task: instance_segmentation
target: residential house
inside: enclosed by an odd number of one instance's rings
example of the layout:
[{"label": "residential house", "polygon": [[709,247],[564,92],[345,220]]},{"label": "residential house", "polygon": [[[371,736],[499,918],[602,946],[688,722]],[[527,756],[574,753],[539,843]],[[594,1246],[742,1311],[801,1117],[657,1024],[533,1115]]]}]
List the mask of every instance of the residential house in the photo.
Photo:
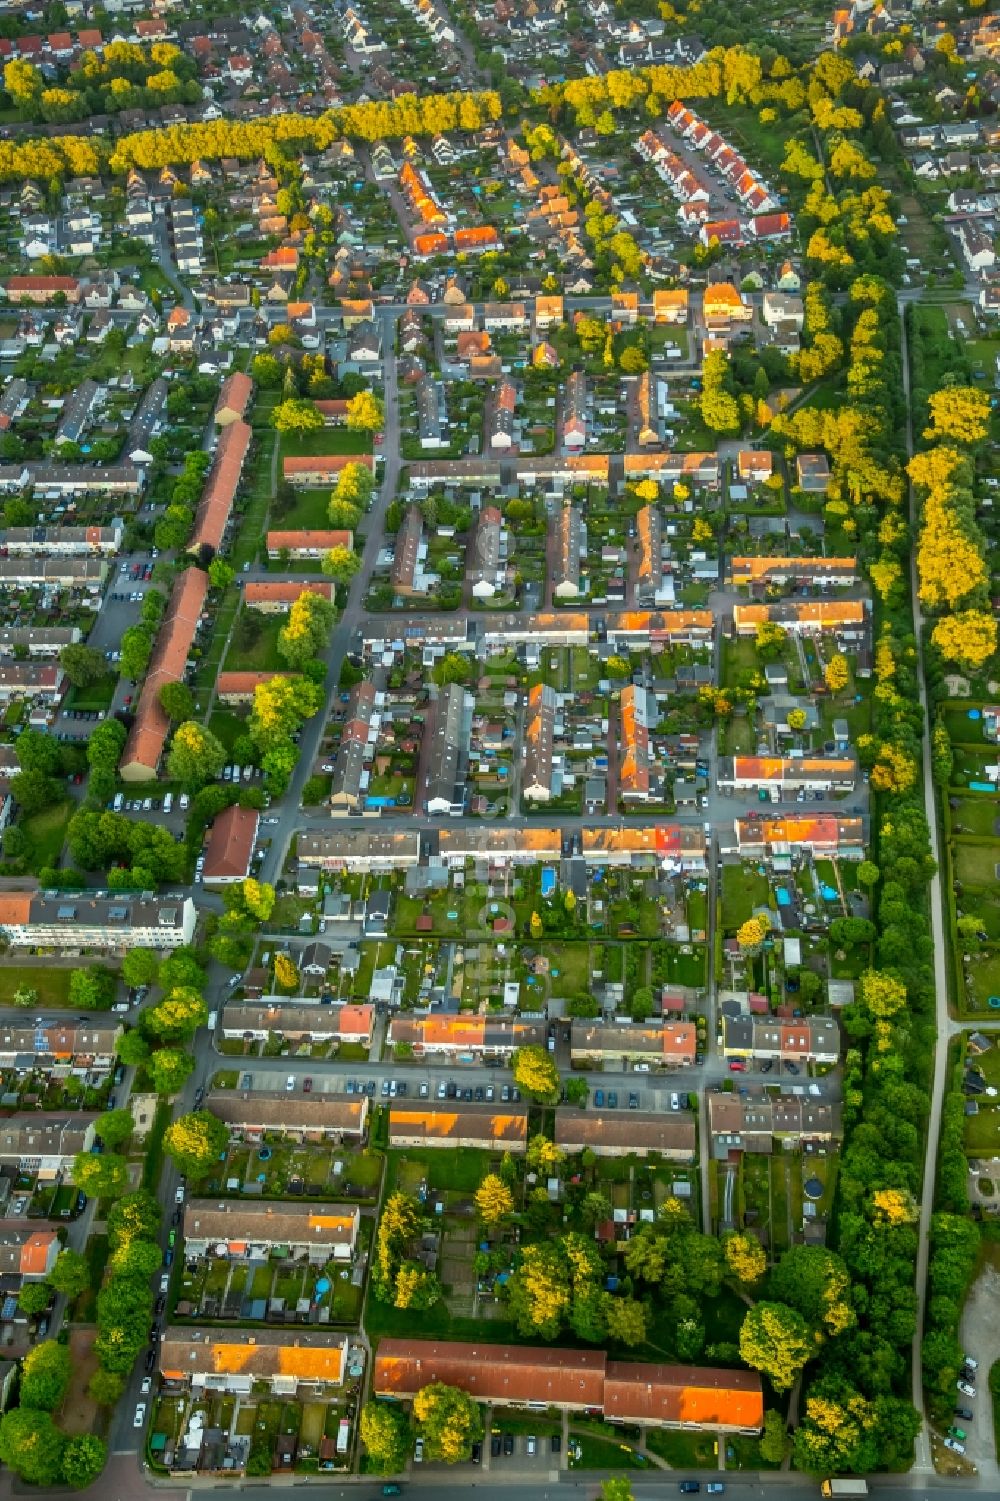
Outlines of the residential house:
[{"label": "residential house", "polygon": [[186,1257],[225,1257],[232,1261],[247,1259],[266,1261],[273,1253],[321,1266],[330,1260],[351,1261],[355,1251],[361,1214],[357,1205],[329,1204],[291,1200],[275,1202],[220,1200],[193,1197],[184,1204],[183,1234]]},{"label": "residential house", "polygon": [[557,774],[554,755],[554,741],[558,699],[555,691],[550,685],[538,683],[529,690],[524,730],[524,767],[522,779],[522,796],[528,802],[547,802],[556,794]]},{"label": "residential house", "polygon": [[728,1161],[732,1152],[749,1152],[766,1155],[782,1151],[827,1150],[843,1137],[842,1112],[840,1103],[789,1094],[777,1096],[729,1093],[711,1089],[707,1094],[709,1131],[712,1157]]},{"label": "residential house", "polygon": [[242,881],[250,875],[259,824],[259,812],[233,804],[217,815],[212,825],[205,850],[203,877],[205,883],[226,884]]},{"label": "residential house", "polygon": [[13,948],[60,949],[69,954],[92,950],[118,954],[136,946],[146,946],[158,951],[191,943],[197,919],[193,902],[189,896],[137,896],[99,891],[69,891],[56,895],[37,892],[8,890],[0,894],[0,931]]},{"label": "residential house", "polygon": [[193,567],[181,573],[174,582],[167,610],[158,632],[148,670],[141,690],[133,724],[121,758],[120,775],[125,782],[153,780],[156,776],[170,724],[159,700],[160,689],[165,683],[183,681],[191,648],[194,643],[208,591],[208,575],[199,568]]},{"label": "residential house", "polygon": [[221,1393],[248,1398],[261,1385],[275,1397],[293,1399],[300,1394],[318,1399],[342,1388],[347,1370],[348,1335],[326,1330],[297,1327],[285,1330],[262,1327],[200,1331],[196,1326],[166,1326],[158,1347],[159,1368],[164,1392],[184,1391],[201,1396],[206,1393]]},{"label": "residential house", "polygon": [[16,1112],[0,1121],[0,1165],[11,1166],[22,1172],[34,1174],[41,1183],[57,1182],[71,1172],[73,1161],[77,1154],[91,1151],[101,1118],[100,1114],[80,1111],[30,1111]]},{"label": "residential house", "polygon": [[526,1046],[544,1047],[546,1043],[546,1023],[499,1016],[438,1014],[426,1016],[395,1015],[390,1021],[387,1040],[394,1048],[402,1044],[417,1058],[438,1058],[450,1060],[487,1059],[494,1063],[508,1062],[515,1049]]},{"label": "residential house", "polygon": [[333,766],[330,799],[331,807],[336,810],[354,811],[361,807],[368,779],[367,770],[378,729],[377,705],[379,697],[372,682],[364,679],[351,689],[340,742]]},{"label": "residential house", "polygon": [[389,1146],[393,1149],[439,1147],[452,1149],[466,1147],[489,1151],[523,1154],[527,1149],[528,1118],[526,1109],[515,1106],[453,1102],[400,1103],[390,1102],[389,1117]]},{"label": "residential house", "polygon": [[506,589],[506,535],[500,510],[495,505],[487,505],[481,511],[477,522],[471,533],[466,574],[473,598],[480,600],[490,600]]},{"label": "residential house", "polygon": [[368,1096],[351,1096],[321,1092],[306,1094],[284,1091],[215,1090],[211,1089],[204,1107],[226,1124],[231,1134],[249,1140],[260,1140],[266,1132],[282,1134],[294,1140],[325,1141],[364,1137],[368,1113]]},{"label": "residential house", "polygon": [[632,1156],[643,1158],[653,1154],[664,1161],[690,1164],[696,1159],[696,1118],[690,1112],[608,1111],[600,1108],[578,1109],[560,1107],[555,1111],[554,1142],[564,1153],[575,1154],[590,1150],[598,1156]]},{"label": "residential house", "polygon": [[436,704],[428,749],[426,779],[426,808],[429,815],[461,815],[465,805],[465,783],[470,741],[472,699],[461,684],[451,683],[440,690]]},{"label": "residential house", "polygon": [[833,1065],[838,1062],[840,1054],[840,1029],[835,1017],[811,1016],[785,1021],[777,1017],[751,1015],[727,1015],[724,1007],[721,1021],[723,1056],[727,1059],[742,1059],[746,1061]]},{"label": "residential house", "polygon": [[693,1065],[697,1049],[697,1033],[694,1024],[685,1022],[672,1022],[659,1025],[630,1023],[614,1024],[575,1019],[571,1023],[571,1062],[587,1067],[620,1062],[623,1068],[629,1064],[644,1063],[656,1068],[673,1068]]},{"label": "residential house", "polygon": [[586,530],[580,507],[564,503],[557,513],[554,524],[556,528],[556,556],[552,591],[554,598],[561,601],[578,598],[581,592],[581,561],[586,553]]}]

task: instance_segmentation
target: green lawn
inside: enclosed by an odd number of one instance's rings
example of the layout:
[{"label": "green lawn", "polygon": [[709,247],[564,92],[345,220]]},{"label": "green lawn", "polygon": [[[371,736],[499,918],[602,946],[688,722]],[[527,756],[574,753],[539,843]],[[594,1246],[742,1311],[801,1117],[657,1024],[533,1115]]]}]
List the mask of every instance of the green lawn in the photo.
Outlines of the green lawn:
[{"label": "green lawn", "polygon": [[343,427],[335,429],[322,429],[302,435],[286,433],[281,436],[281,457],[295,456],[358,455],[371,454],[373,450],[372,438],[369,434],[357,433]]},{"label": "green lawn", "polygon": [[231,751],[236,739],[246,734],[246,719],[233,712],[221,709],[215,709],[210,717],[208,727],[217,737],[228,751]]},{"label": "green lawn", "polygon": [[574,1434],[574,1440],[580,1444],[581,1454],[580,1460],[571,1460],[571,1467],[578,1469],[607,1470],[632,1469],[643,1468],[643,1463],[637,1457],[631,1445],[613,1440],[584,1433]]},{"label": "green lawn", "polygon": [[445,1152],[433,1148],[424,1153],[412,1151],[391,1151],[388,1155],[389,1184],[394,1185],[404,1177],[412,1182],[415,1171],[422,1177],[426,1177],[429,1187],[471,1192],[477,1188],[488,1171],[492,1160],[490,1153],[467,1147],[461,1147]]},{"label": "green lawn", "polygon": [[954,866],[956,879],[964,885],[984,887],[992,885],[996,880],[996,871],[1000,861],[1000,844],[956,841],[954,847]]},{"label": "green lawn", "polygon": [[755,866],[726,864],[722,872],[722,927],[726,934],[734,933],[737,928],[751,916],[755,907],[767,905],[769,896],[769,887],[767,879]]},{"label": "green lawn", "polygon": [[272,518],[272,525],[285,530],[302,529],[324,529],[330,526],[329,514],[330,490],[307,489],[296,492],[294,502],[288,510],[283,510],[280,516]]},{"label": "green lawn", "polygon": [[21,826],[31,842],[30,867],[36,873],[44,867],[58,865],[65,838],[67,826],[75,810],[73,802],[66,800],[22,819]]},{"label": "green lawn", "polygon": [[650,1451],[669,1462],[672,1468],[680,1470],[707,1468],[716,1460],[716,1442],[710,1434],[694,1434],[655,1429],[649,1429],[645,1441]]},{"label": "green lawn", "polygon": [[266,615],[253,611],[244,611],[236,625],[224,665],[226,671],[277,671],[286,665],[278,650],[278,637],[286,622],[282,615]]}]

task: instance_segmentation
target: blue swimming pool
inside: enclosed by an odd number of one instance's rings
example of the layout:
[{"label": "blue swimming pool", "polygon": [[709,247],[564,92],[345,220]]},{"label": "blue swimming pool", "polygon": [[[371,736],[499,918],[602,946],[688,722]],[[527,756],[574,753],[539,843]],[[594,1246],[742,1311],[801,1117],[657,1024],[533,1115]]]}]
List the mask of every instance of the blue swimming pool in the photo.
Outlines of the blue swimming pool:
[{"label": "blue swimming pool", "polygon": [[542,897],[548,897],[553,893],[556,887],[556,873],[554,868],[548,867],[542,868],[540,887]]},{"label": "blue swimming pool", "polygon": [[791,905],[791,897],[788,891],[784,888],[778,887],[776,890],[776,899],[779,907],[787,907]]}]

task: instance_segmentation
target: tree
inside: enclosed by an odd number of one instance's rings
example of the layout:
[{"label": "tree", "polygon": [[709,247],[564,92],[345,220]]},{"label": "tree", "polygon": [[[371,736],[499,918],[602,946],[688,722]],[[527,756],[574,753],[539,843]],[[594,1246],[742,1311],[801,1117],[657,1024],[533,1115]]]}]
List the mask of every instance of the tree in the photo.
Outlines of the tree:
[{"label": "tree", "polygon": [[277,649],[290,668],[303,669],[306,663],[318,657],[329,642],[330,633],[336,617],[336,607],[321,595],[307,590],[300,595],[290,608],[287,620],[278,637]]},{"label": "tree", "polygon": [[188,788],[197,789],[218,777],[227,761],[227,753],[223,745],[212,732],[193,719],[180,724],[174,733],[167,761],[168,775]]},{"label": "tree", "polygon": [[636,374],[648,369],[648,359],[642,350],[635,346],[630,346],[622,351],[619,363],[622,371],[629,374]]},{"label": "tree", "polygon": [[72,1363],[68,1346],[60,1344],[54,1339],[46,1339],[34,1346],[23,1359],[20,1400],[22,1406],[51,1412],[60,1407],[67,1391],[71,1375]]},{"label": "tree", "polygon": [[824,669],[824,681],[829,692],[834,695],[843,692],[849,681],[849,669],[846,657],[840,653],[835,653],[829,660]]},{"label": "tree", "polygon": [[761,1458],[771,1465],[780,1464],[784,1458],[787,1442],[785,1422],[781,1413],[770,1408],[765,1412],[763,1433],[760,1442],[760,1450]]},{"label": "tree", "polygon": [[138,1189],[119,1198],[110,1208],[107,1218],[109,1241],[113,1247],[133,1239],[153,1239],[159,1234],[161,1211],[155,1198],[148,1190]]},{"label": "tree", "polygon": [[160,705],[170,720],[177,721],[190,720],[194,710],[194,697],[189,687],[183,681],[165,682],[161,687],[158,694]]},{"label": "tree", "polygon": [[335,546],[327,551],[322,560],[321,567],[323,572],[334,579],[337,583],[346,584],[354,577],[361,565],[361,559],[355,553],[345,546]]},{"label": "tree", "polygon": [[770,1294],[803,1316],[815,1339],[825,1335],[835,1336],[842,1333],[855,1322],[851,1302],[851,1280],[842,1257],[825,1247],[797,1245],[786,1251],[772,1272],[768,1285]]},{"label": "tree", "polygon": [[233,582],[235,578],[235,571],[231,564],[219,557],[214,557],[208,565],[208,573],[211,586],[221,592],[226,590]]},{"label": "tree", "polygon": [[764,1373],[778,1392],[790,1389],[812,1352],[811,1342],[805,1320],[793,1309],[781,1303],[760,1302],[748,1311],[741,1327],[739,1343],[741,1356],[746,1364]]},{"label": "tree", "polygon": [[726,1264],[729,1271],[739,1281],[747,1285],[757,1283],[767,1270],[767,1257],[759,1241],[752,1235],[746,1232],[734,1232],[724,1237],[723,1246]]},{"label": "tree", "polygon": [[476,1206],[480,1216],[487,1225],[493,1225],[510,1214],[514,1206],[513,1196],[508,1185],[497,1174],[488,1174],[483,1180],[475,1194]]},{"label": "tree", "polygon": [[243,881],[228,887],[223,896],[227,918],[234,917],[240,925],[245,922],[248,926],[258,925],[269,920],[272,914],[276,897],[274,885],[248,878]]},{"label": "tree", "polygon": [[24,114],[30,114],[35,111],[43,91],[43,76],[35,66],[27,61],[15,59],[6,63],[4,67],[4,88],[17,108]]},{"label": "tree", "polygon": [[29,815],[56,804],[62,799],[57,783],[50,777],[38,770],[32,769],[22,771],[14,775],[11,781],[11,790],[15,799],[25,814]]},{"label": "tree", "polygon": [[164,1136],[164,1148],[179,1170],[196,1179],[203,1178],[225,1150],[229,1134],[223,1122],[207,1111],[198,1111],[181,1116],[171,1124]]},{"label": "tree", "polygon": [[758,653],[766,659],[772,659],[779,655],[787,638],[787,633],[783,627],[776,623],[769,620],[763,620],[757,625],[755,642]]},{"label": "tree", "polygon": [[103,1470],[107,1457],[107,1445],[101,1437],[95,1434],[81,1434],[68,1438],[63,1454],[62,1467],[64,1481],[75,1489],[84,1489],[93,1483]]},{"label": "tree", "polygon": [[604,1297],[604,1316],[608,1339],[634,1350],[646,1343],[647,1335],[646,1311],[643,1304],[633,1299],[617,1297],[606,1293]]},{"label": "tree", "polygon": [[454,1463],[469,1460],[473,1443],[483,1437],[483,1423],[478,1403],[466,1392],[435,1381],[421,1389],[414,1397],[412,1406],[414,1418],[424,1438],[425,1455],[428,1460]]},{"label": "tree", "polygon": [[69,998],[72,1005],[82,1010],[96,1010],[105,1009],[110,1005],[114,991],[114,977],[110,972],[98,966],[92,966],[87,969],[73,970],[70,975]]},{"label": "tree", "polygon": [[165,1096],[177,1093],[182,1087],[194,1069],[195,1063],[190,1054],[175,1048],[159,1048],[152,1056],[148,1065],[154,1088],[157,1093]]},{"label": "tree", "polygon": [[382,432],[385,417],[383,403],[371,390],[362,390],[349,399],[347,407],[346,424],[350,430],[368,433]]},{"label": "tree", "polygon": [[150,1047],[148,1042],[138,1030],[133,1030],[124,1034],[118,1044],[118,1056],[121,1062],[127,1066],[138,1067],[145,1063],[150,1055]]},{"label": "tree", "polygon": [[158,957],[153,950],[143,947],[137,947],[127,951],[122,960],[121,969],[122,978],[129,987],[149,986],[156,976],[159,963]]},{"label": "tree", "polygon": [[297,991],[300,981],[299,970],[290,955],[283,953],[278,953],[275,957],[274,975],[276,984],[280,989],[293,993]]},{"label": "tree", "polygon": [[321,429],[325,422],[314,402],[303,398],[291,398],[285,400],[274,409],[272,419],[273,425],[279,433],[292,433],[299,436]]},{"label": "tree", "polygon": [[360,1420],[360,1432],[370,1467],[376,1473],[385,1475],[403,1471],[408,1460],[410,1439],[409,1425],[403,1412],[397,1405],[376,1401],[368,1401],[362,1410]]},{"label": "tree", "polygon": [[612,1477],[601,1483],[601,1501],[634,1501],[634,1493],[629,1479],[625,1477]]},{"label": "tree", "polygon": [[946,660],[954,662],[967,671],[977,671],[995,654],[997,643],[997,625],[993,616],[981,610],[967,610],[939,619],[933,629],[931,639]]},{"label": "tree", "polygon": [[60,653],[60,663],[67,678],[74,686],[83,688],[102,680],[108,674],[108,665],[102,653],[81,643],[73,643],[63,648]]},{"label": "tree", "polygon": [[86,1256],[70,1248],[64,1248],[59,1253],[47,1280],[53,1289],[71,1300],[75,1298],[90,1285],[90,1266]]},{"label": "tree", "polygon": [[953,385],[944,388],[932,394],[927,402],[931,425],[923,432],[925,437],[932,440],[948,439],[961,444],[974,445],[983,441],[988,435],[991,415],[989,398],[986,391],[972,386]]},{"label": "tree", "polygon": [[92,1198],[117,1198],[126,1188],[128,1181],[128,1168],[126,1160],[122,1156],[110,1153],[97,1154],[89,1153],[78,1153],[73,1162],[72,1180],[76,1187]]},{"label": "tree", "polygon": [[62,1477],[62,1461],[66,1440],[56,1427],[50,1413],[22,1405],[5,1413],[0,1423],[0,1459],[23,1480],[31,1484],[48,1487],[55,1485]]},{"label": "tree", "polygon": [[896,1015],[904,1009],[907,1003],[907,993],[905,984],[896,976],[884,971],[868,970],[861,977],[861,1002],[865,1009],[875,1018],[886,1020]]},{"label": "tree", "polygon": [[14,1005],[25,1009],[37,1007],[38,1002],[38,991],[32,987],[20,984],[12,997]]},{"label": "tree", "polygon": [[205,974],[192,948],[183,947],[176,950],[160,963],[157,977],[159,984],[166,993],[177,988],[197,988],[205,984]]},{"label": "tree", "polygon": [[116,769],[127,738],[125,727],[116,719],[108,719],[98,724],[90,734],[87,746],[87,761],[92,771]]},{"label": "tree", "polygon": [[654,1008],[654,998],[652,990],[648,987],[639,987],[633,992],[630,1004],[630,1013],[634,1021],[641,1022],[648,1020],[653,1014]]},{"label": "tree", "polygon": [[208,1005],[202,996],[192,988],[184,987],[174,989],[155,1007],[145,1012],[142,1019],[144,1029],[159,1037],[169,1040],[190,1040],[198,1029],[206,1024],[208,1017]]},{"label": "tree", "polygon": [[152,648],[152,641],[150,632],[142,626],[133,626],[126,629],[122,634],[120,645],[121,656],[119,662],[119,672],[121,677],[135,682],[144,677],[149,664]]},{"label": "tree", "polygon": [[760,913],[746,920],[737,930],[736,939],[741,951],[745,954],[751,954],[759,951],[768,936],[771,926],[769,916],[765,913]]},{"label": "tree", "polygon": [[122,1108],[106,1111],[100,1118],[100,1135],[106,1146],[116,1146],[122,1144],[131,1137],[134,1127],[134,1121],[130,1110]]},{"label": "tree", "polygon": [[30,1317],[37,1317],[48,1307],[51,1300],[51,1290],[46,1282],[24,1282],[18,1292],[18,1305],[23,1312]]},{"label": "tree", "polygon": [[559,1094],[559,1074],[554,1060],[546,1050],[538,1045],[515,1049],[512,1059],[513,1076],[515,1084],[538,1101],[554,1104]]},{"label": "tree", "polygon": [[161,1263],[161,1253],[159,1245],[154,1241],[133,1239],[116,1248],[111,1257],[110,1266],[114,1276],[123,1279],[131,1279],[138,1283],[146,1283],[158,1270]]},{"label": "tree", "polygon": [[125,1375],[98,1368],[90,1379],[87,1390],[92,1399],[101,1406],[112,1407],[117,1403],[124,1391],[127,1383]]}]

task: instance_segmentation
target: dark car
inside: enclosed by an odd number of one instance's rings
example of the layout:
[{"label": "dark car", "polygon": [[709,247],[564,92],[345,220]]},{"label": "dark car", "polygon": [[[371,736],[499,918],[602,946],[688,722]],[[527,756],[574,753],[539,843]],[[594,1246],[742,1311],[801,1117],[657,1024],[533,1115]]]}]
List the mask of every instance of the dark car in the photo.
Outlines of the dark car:
[{"label": "dark car", "polygon": [[609,1091],[607,1097],[607,1105],[609,1109],[617,1108],[618,1102],[617,1092],[613,1091]]},{"label": "dark car", "polygon": [[145,1360],[145,1370],[150,1373],[154,1368],[156,1361],[156,1351],[153,1349],[148,1349]]},{"label": "dark car", "polygon": [[471,1462],[475,1464],[481,1463],[482,1455],[482,1444],[480,1440],[473,1443],[471,1453]]},{"label": "dark car", "polygon": [[155,1304],[155,1312],[158,1316],[163,1313],[165,1309],[166,1303],[165,1297],[161,1295],[157,1300]]},{"label": "dark car", "polygon": [[561,1437],[557,1434],[552,1434],[550,1441],[550,1446],[552,1454],[558,1454],[561,1449]]},{"label": "dark car", "polygon": [[695,1494],[700,1492],[700,1483],[696,1481],[685,1481],[679,1483],[679,1490],[681,1494]]},{"label": "dark car", "polygon": [[203,1086],[199,1086],[195,1093],[194,1100],[194,1104],[196,1109],[200,1108],[205,1096],[205,1090]]},{"label": "dark car", "polygon": [[969,1408],[963,1407],[955,1408],[954,1415],[965,1421],[972,1421],[974,1416],[973,1411]]},{"label": "dark car", "polygon": [[500,1456],[501,1452],[501,1438],[497,1435],[493,1435],[491,1439],[490,1449],[491,1457],[495,1458]]},{"label": "dark car", "polygon": [[505,1456],[509,1456],[513,1454],[514,1444],[513,1434],[507,1433],[503,1434],[503,1452]]}]

